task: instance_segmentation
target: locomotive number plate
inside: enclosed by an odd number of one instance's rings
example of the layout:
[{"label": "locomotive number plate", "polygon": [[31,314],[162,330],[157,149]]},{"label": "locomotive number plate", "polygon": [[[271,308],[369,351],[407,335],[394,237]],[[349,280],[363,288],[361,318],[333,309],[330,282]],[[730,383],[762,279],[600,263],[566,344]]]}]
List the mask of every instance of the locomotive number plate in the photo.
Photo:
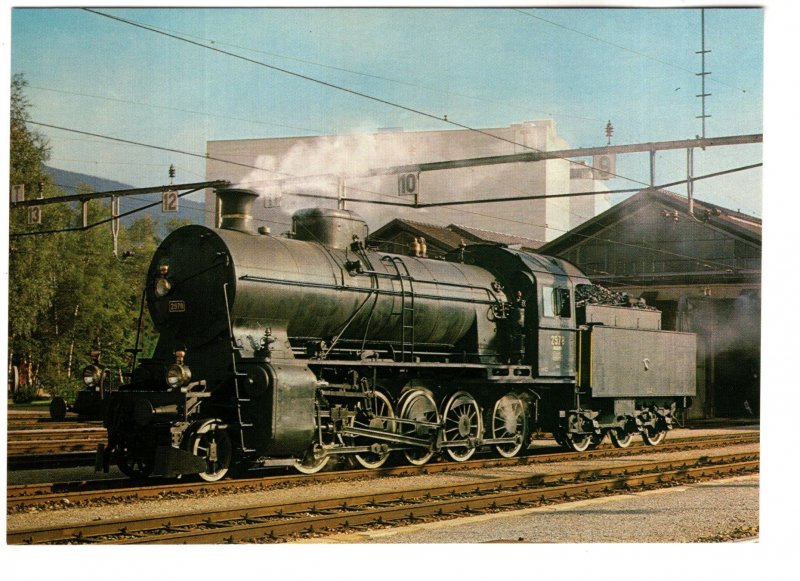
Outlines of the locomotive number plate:
[{"label": "locomotive number plate", "polygon": [[185,312],[186,308],[185,301],[181,300],[174,300],[169,302],[169,312]]}]

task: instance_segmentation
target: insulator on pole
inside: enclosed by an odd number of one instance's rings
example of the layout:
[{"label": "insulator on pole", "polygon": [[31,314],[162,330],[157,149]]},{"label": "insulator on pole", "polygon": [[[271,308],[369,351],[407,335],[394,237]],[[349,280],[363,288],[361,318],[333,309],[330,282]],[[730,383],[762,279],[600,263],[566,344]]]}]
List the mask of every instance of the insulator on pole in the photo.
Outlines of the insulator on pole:
[{"label": "insulator on pole", "polygon": [[609,120],[605,128],[605,134],[607,137],[607,144],[609,144],[610,146],[611,140],[611,136],[612,138],[614,132],[614,128],[612,124]]}]

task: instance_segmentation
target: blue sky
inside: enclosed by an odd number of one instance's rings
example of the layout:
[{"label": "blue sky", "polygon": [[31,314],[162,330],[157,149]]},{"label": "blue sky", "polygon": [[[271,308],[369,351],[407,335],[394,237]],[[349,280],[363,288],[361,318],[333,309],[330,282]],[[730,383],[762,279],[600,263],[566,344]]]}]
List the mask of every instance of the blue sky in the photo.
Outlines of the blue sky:
[{"label": "blue sky", "polygon": [[[700,9],[541,9],[524,7],[500,9],[135,9],[101,8],[97,10],[325,82],[475,128],[502,127],[522,121],[551,118],[571,148],[604,145],[606,122],[614,123],[614,144],[693,138],[701,132],[700,116]],[[368,132],[384,127],[402,127],[407,130],[438,130],[454,128],[441,121],[170,38],[79,9],[12,9],[11,73],[25,73],[33,121],[200,154],[209,140]],[[705,17],[707,60],[707,137],[763,132],[764,10],[758,9],[706,8]],[[203,180],[204,160],[48,128],[38,128],[50,138],[53,166],[141,186],[164,184],[169,164],[176,165],[179,182]],[[761,170],[754,170],[696,183],[696,197],[761,217]],[[695,152],[695,176],[762,161],[761,146],[739,146]],[[630,188],[649,179],[648,157],[640,154],[620,157],[616,171],[627,178],[609,182],[611,188]],[[662,183],[686,178],[686,151],[659,153],[656,180]]]}]

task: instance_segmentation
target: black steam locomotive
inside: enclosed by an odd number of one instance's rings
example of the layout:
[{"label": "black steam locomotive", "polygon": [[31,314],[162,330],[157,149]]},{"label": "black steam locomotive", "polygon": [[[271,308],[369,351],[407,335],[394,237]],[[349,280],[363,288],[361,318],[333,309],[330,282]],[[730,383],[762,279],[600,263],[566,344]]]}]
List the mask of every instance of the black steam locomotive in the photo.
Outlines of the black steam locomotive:
[{"label": "black steam locomotive", "polygon": [[220,190],[221,229],[190,225],[169,234],[153,256],[146,284],[146,302],[160,337],[152,358],[140,360],[129,383],[110,394],[105,417],[109,443],[98,451],[98,467],[114,462],[129,476],[196,474],[207,480],[221,479],[232,466],[292,466],[307,474],[320,470],[333,458],[349,458],[366,468],[378,468],[394,453],[419,466],[441,452],[454,461],[468,460],[480,447],[490,447],[507,458],[525,452],[535,432],[550,431],[559,444],[579,452],[597,444],[608,434],[615,446],[626,447],[637,433],[651,446],[659,443],[695,392],[695,335],[660,330],[660,313],[653,310],[576,304],[576,291],[591,282],[574,266],[563,260],[502,246],[482,245],[464,247],[442,260],[377,252],[366,247],[367,224],[347,210],[314,209],[295,212],[290,238],[253,231],[250,210],[256,194],[245,189]]}]

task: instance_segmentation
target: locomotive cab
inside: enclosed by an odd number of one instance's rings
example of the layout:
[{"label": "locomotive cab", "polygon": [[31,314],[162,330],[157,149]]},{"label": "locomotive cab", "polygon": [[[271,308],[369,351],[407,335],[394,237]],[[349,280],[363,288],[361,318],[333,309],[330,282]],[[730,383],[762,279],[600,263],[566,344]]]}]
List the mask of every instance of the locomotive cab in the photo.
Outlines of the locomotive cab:
[{"label": "locomotive cab", "polygon": [[563,260],[496,245],[475,245],[448,256],[449,260],[462,260],[468,264],[475,264],[493,272],[498,278],[508,296],[513,298],[515,311],[513,318],[519,329],[509,328],[508,333],[512,345],[508,354],[511,360],[518,360],[531,367],[533,376],[543,378],[574,378],[576,371],[574,355],[575,351],[577,331],[574,303],[575,286],[589,282],[577,268]]}]

